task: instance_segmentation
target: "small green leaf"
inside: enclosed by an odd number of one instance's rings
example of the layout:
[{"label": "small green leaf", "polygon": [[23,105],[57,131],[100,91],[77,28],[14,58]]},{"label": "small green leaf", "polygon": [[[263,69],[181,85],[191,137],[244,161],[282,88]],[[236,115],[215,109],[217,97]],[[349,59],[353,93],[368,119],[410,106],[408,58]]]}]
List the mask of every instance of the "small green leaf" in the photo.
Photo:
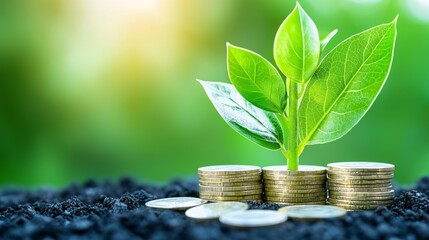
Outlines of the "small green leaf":
[{"label": "small green leaf", "polygon": [[320,54],[320,43],[318,31],[316,26],[309,16],[305,12],[297,2],[296,7],[288,17],[284,20],[276,34],[274,45],[274,56],[276,63],[283,73],[286,76],[293,81],[302,83],[309,80],[318,66]]},{"label": "small green leaf", "polygon": [[319,51],[323,51],[326,46],[335,35],[337,34],[338,30],[339,29],[336,29],[334,30],[327,35],[322,41],[321,39],[320,46],[321,50]]},{"label": "small green leaf", "polygon": [[274,150],[280,148],[280,145],[283,141],[283,134],[281,126],[275,114],[273,113],[262,110],[254,106],[240,95],[233,85],[226,83],[200,81],[206,92],[209,98],[222,118],[235,130],[248,139],[266,148],[272,149]]},{"label": "small green leaf", "polygon": [[285,84],[280,75],[273,65],[261,56],[251,51],[228,44],[227,45],[227,60],[228,72],[230,80],[241,95],[247,100],[256,106],[267,111],[281,113],[285,107],[286,103],[286,91]]},{"label": "small green leaf", "polygon": [[299,133],[302,144],[321,144],[333,141],[343,136],[357,124],[370,107],[381,90],[389,73],[392,61],[396,35],[396,18],[393,22],[375,27],[353,36],[345,40],[336,47],[324,58],[308,84],[306,91],[303,97],[299,111]]}]

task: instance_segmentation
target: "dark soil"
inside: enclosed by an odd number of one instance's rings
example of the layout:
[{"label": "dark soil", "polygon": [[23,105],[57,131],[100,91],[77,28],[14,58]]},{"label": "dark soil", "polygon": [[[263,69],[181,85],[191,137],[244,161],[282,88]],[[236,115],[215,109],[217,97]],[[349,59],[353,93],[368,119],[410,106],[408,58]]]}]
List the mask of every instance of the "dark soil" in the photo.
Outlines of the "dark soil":
[{"label": "dark soil", "polygon": [[[0,239],[217,239],[317,239],[429,239],[429,177],[425,177],[419,181],[412,190],[398,189],[393,205],[386,207],[380,207],[374,211],[349,212],[345,218],[312,222],[303,222],[289,221],[278,226],[245,230],[232,228],[221,224],[217,221],[197,222],[186,218],[183,212],[153,210],[144,206],[145,202],[158,198],[184,196],[198,196],[197,181],[174,181],[167,185],[159,187],[147,184],[143,184],[127,178],[117,182],[108,182],[100,183],[89,181],[82,185],[72,185],[61,191],[46,190],[34,191],[12,190],[4,190],[0,192]],[[251,209],[277,209],[279,205],[251,203]]]}]

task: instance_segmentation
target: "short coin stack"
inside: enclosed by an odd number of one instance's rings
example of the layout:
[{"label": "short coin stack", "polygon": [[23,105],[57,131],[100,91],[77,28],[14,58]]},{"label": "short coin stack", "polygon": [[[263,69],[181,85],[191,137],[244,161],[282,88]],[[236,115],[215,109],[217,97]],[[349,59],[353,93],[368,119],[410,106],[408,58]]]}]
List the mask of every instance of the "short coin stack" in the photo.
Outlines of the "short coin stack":
[{"label": "short coin stack", "polygon": [[394,165],[390,164],[373,162],[338,162],[328,164],[328,180],[329,204],[342,207],[348,210],[371,210],[384,205],[388,205],[392,203],[394,195],[394,191],[392,187],[392,181],[394,173]]},{"label": "short coin stack", "polygon": [[298,170],[287,170],[287,165],[282,165],[280,166],[271,166],[263,168],[264,193],[264,197],[267,202],[276,203],[284,205],[324,205],[326,200],[326,167],[300,165]]},{"label": "short coin stack", "polygon": [[198,169],[199,181],[200,198],[211,201],[262,201],[262,195],[261,168],[257,166],[239,165],[222,165],[218,166],[212,166],[202,167]]}]

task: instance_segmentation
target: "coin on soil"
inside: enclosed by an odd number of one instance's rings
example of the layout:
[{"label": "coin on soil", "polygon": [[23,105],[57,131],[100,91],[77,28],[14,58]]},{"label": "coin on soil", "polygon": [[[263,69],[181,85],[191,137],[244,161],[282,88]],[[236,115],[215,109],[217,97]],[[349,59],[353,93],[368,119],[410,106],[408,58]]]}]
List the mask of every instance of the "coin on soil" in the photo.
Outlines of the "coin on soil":
[{"label": "coin on soil", "polygon": [[259,227],[275,225],[285,222],[287,219],[286,215],[277,211],[269,210],[248,210],[246,211],[238,211],[222,214],[219,219],[221,223],[231,226],[238,227],[244,227],[242,228],[251,227]]},{"label": "coin on soil", "polygon": [[326,166],[328,166],[328,170],[339,171],[346,171],[344,172],[353,171],[358,171],[367,172],[365,171],[374,172],[393,171],[394,169],[394,165],[385,163],[371,162],[338,162],[334,163],[331,163]]},{"label": "coin on soil", "polygon": [[243,165],[219,165],[215,166],[211,166],[201,167],[198,169],[198,173],[202,175],[206,175],[225,176],[239,174],[257,173],[261,173],[261,168],[257,166]]},{"label": "coin on soil", "polygon": [[340,207],[324,205],[297,205],[293,206],[289,206],[281,208],[278,211],[285,213],[290,219],[307,220],[314,220],[334,218],[342,217],[347,213],[345,209]]},{"label": "coin on soil", "polygon": [[185,197],[175,197],[171,198],[166,198],[154,200],[150,201],[145,204],[147,207],[160,209],[179,210],[184,210],[207,203],[207,200],[199,199],[201,198]]},{"label": "coin on soil", "polygon": [[237,202],[219,202],[217,203],[211,203],[195,207],[188,209],[185,213],[186,216],[193,219],[201,220],[214,219],[218,218],[223,214],[230,212],[247,210],[249,206],[245,203]]},{"label": "coin on soil", "polygon": [[287,170],[287,166],[285,165],[279,165],[277,166],[273,166],[263,167],[262,169],[263,173],[272,174],[294,175],[301,175],[299,176],[308,175],[315,175],[319,174],[323,175],[327,172],[325,167],[318,166],[304,165],[300,165],[298,169],[299,170]]}]

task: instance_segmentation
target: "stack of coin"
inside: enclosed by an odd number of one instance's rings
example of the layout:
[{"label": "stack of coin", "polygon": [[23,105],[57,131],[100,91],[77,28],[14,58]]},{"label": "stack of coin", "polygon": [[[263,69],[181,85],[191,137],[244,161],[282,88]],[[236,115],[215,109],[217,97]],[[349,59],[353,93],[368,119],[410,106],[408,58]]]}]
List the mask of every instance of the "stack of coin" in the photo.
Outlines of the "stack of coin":
[{"label": "stack of coin", "polygon": [[326,167],[301,165],[298,170],[287,170],[287,165],[283,165],[279,166],[263,167],[264,197],[267,202],[276,203],[284,205],[324,205],[326,200]]},{"label": "stack of coin", "polygon": [[328,188],[329,196],[328,200],[330,205],[340,206],[348,210],[371,210],[384,205],[388,205],[392,203],[394,195],[394,191],[392,185],[392,180],[394,173],[394,165],[390,164],[373,162],[338,162],[328,164]]},{"label": "stack of coin", "polygon": [[211,201],[262,201],[262,195],[261,168],[257,166],[239,165],[222,165],[218,166],[212,166],[202,167],[198,169],[199,181],[200,198]]}]

